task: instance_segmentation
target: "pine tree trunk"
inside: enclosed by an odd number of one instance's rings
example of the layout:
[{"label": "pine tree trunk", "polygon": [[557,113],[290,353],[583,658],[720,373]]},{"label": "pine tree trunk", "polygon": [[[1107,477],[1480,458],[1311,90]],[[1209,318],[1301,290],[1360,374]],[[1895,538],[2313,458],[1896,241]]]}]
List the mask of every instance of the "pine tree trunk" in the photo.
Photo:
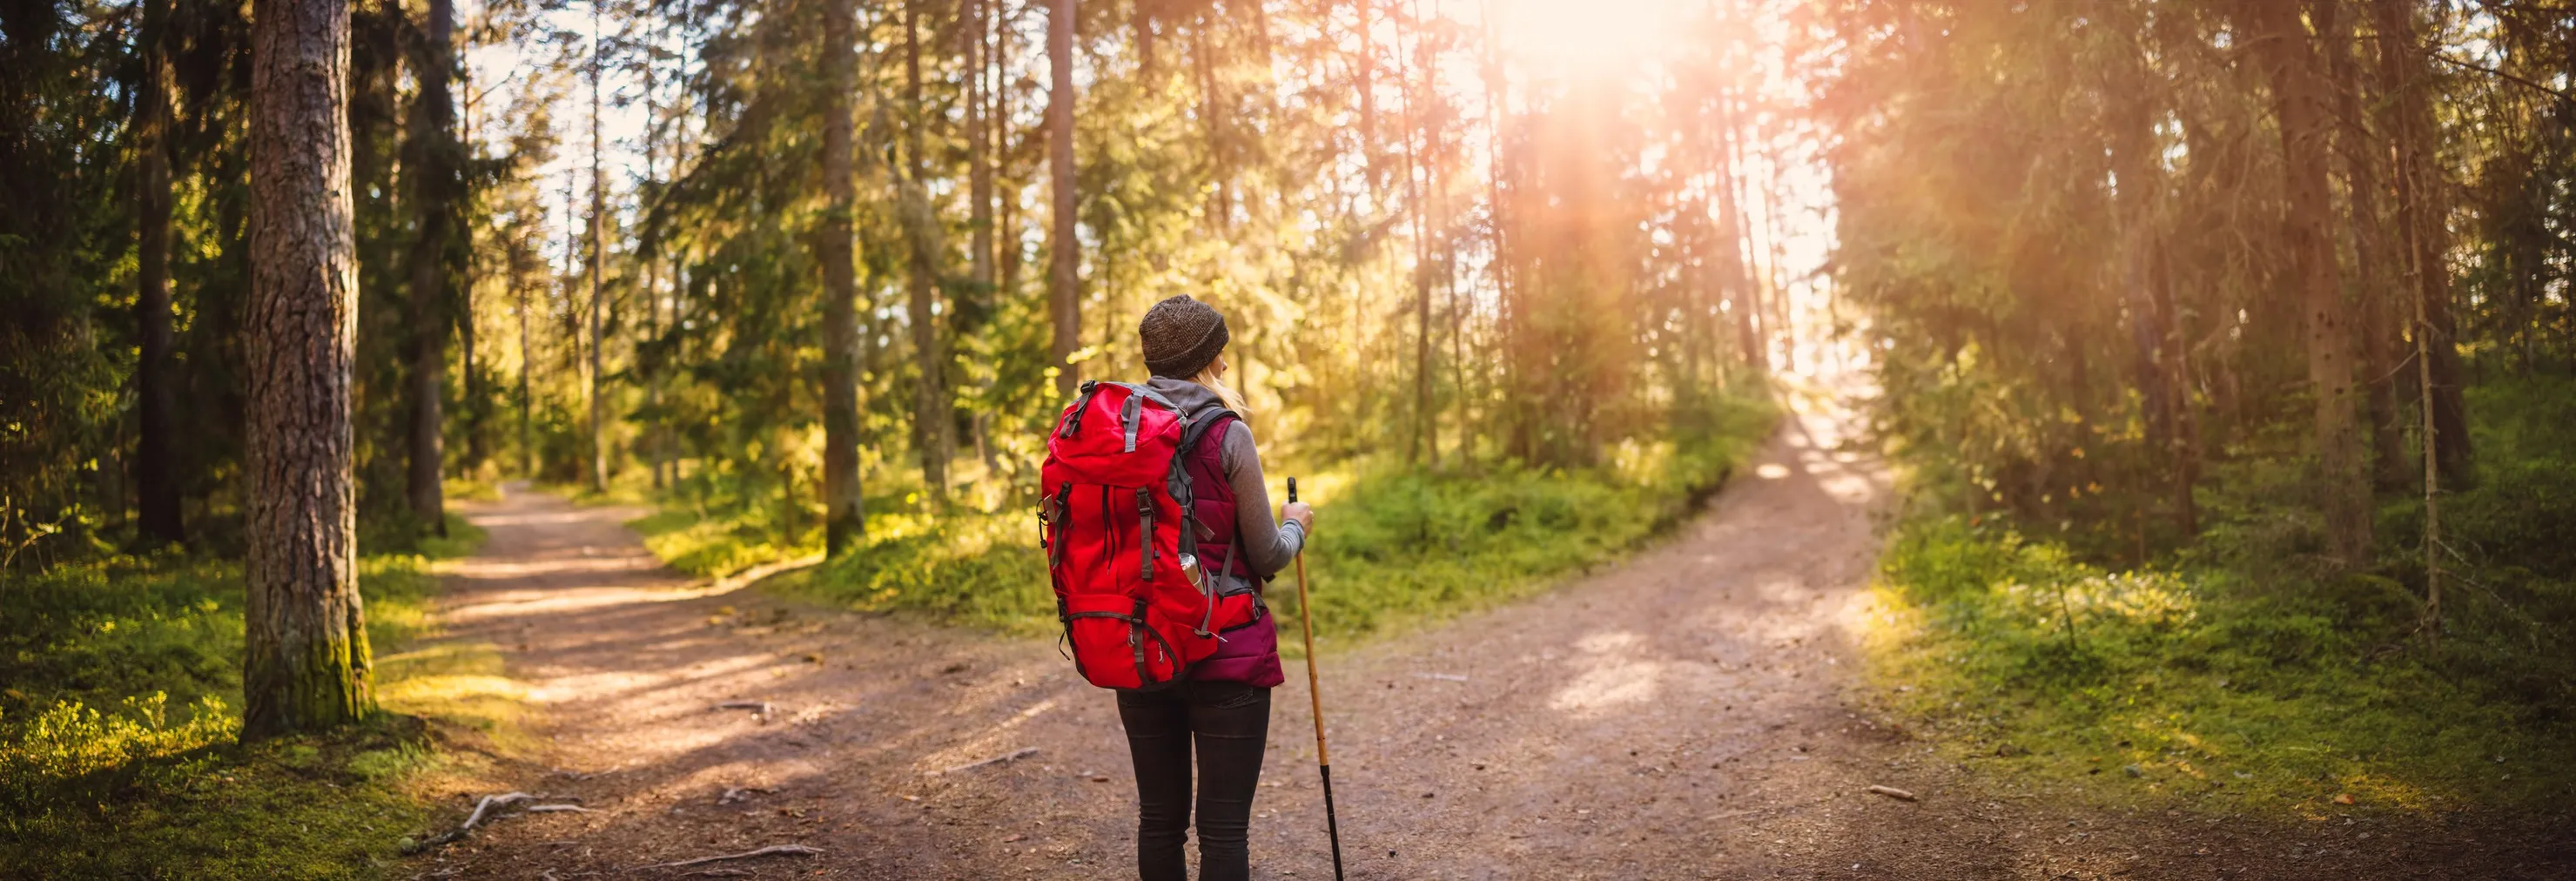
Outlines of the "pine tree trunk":
[{"label": "pine tree trunk", "polygon": [[2329,554],[2343,567],[2367,565],[2371,549],[2369,485],[2355,411],[2353,342],[2348,307],[2343,303],[2329,224],[2332,216],[2326,173],[2331,118],[2297,0],[2266,0],[2252,4],[2253,30],[2266,57],[2281,138],[2286,208],[2284,236],[2293,271],[2289,274],[2302,310],[2308,369],[2314,397],[2314,439],[2318,463],[2317,482]]},{"label": "pine tree trunk", "polygon": [[506,277],[516,304],[520,360],[518,381],[520,469],[519,473],[523,478],[532,479],[536,478],[536,454],[533,426],[532,376],[535,366],[530,325],[530,304],[529,291],[521,276],[521,267],[529,259],[528,248],[518,231],[512,230],[507,246],[509,263]]},{"label": "pine tree trunk", "polygon": [[968,0],[968,34],[965,66],[969,82],[965,101],[967,156],[969,167],[971,278],[979,296],[989,299],[994,283],[994,178],[989,147],[986,90],[989,78],[984,53],[988,23],[988,0]]},{"label": "pine tree trunk", "polygon": [[2122,252],[2121,285],[2130,316],[2137,385],[2141,392],[2148,444],[2169,459],[2177,523],[2186,536],[2196,531],[2195,478],[2182,428],[2185,390],[2172,363],[2179,355],[2171,325],[2170,292],[2162,290],[2156,208],[2163,183],[2154,167],[2156,150],[2146,90],[2151,86],[2142,57],[2124,57],[2111,119],[2111,161],[2116,181]]},{"label": "pine tree trunk", "polygon": [[1403,18],[1395,18],[1397,69],[1404,125],[1401,130],[1404,161],[1406,212],[1411,215],[1414,258],[1412,273],[1415,312],[1414,433],[1406,455],[1408,464],[1420,463],[1426,457],[1436,462],[1439,452],[1437,414],[1433,406],[1430,322],[1431,277],[1428,251],[1429,219],[1425,210],[1428,168],[1416,144],[1423,130],[1413,76],[1416,59],[1406,52],[1407,29]]},{"label": "pine tree trunk", "polygon": [[1741,169],[1735,147],[1737,129],[1731,97],[1721,91],[1717,98],[1721,108],[1717,141],[1719,206],[1725,235],[1729,238],[1725,261],[1729,267],[1730,309],[1736,319],[1739,347],[1747,365],[1757,370],[1768,370],[1768,354],[1761,327],[1762,303],[1751,266],[1752,241],[1742,204]]},{"label": "pine tree trunk", "polygon": [[413,516],[434,534],[445,535],[442,492],[444,375],[449,273],[448,237],[455,193],[454,120],[447,81],[453,65],[452,47],[453,13],[451,0],[429,0],[423,37],[425,44],[417,74],[419,85],[411,120],[412,163],[407,173],[416,176],[413,205],[417,211],[418,233],[410,255],[411,360],[407,382],[411,416],[408,435],[407,497]]},{"label": "pine tree trunk", "polygon": [[180,491],[172,445],[177,426],[172,301],[168,278],[169,228],[171,212],[168,130],[169,125],[168,0],[151,0],[146,4],[141,37],[144,70],[136,97],[137,205],[137,325],[141,344],[136,371],[140,431],[133,460],[140,531],[146,539],[164,544],[184,541]]},{"label": "pine tree trunk", "polygon": [[826,7],[823,64],[829,91],[825,101],[823,185],[828,206],[815,251],[823,273],[823,410],[825,433],[823,494],[826,511],[827,556],[838,556],[855,548],[865,529],[860,467],[856,371],[858,335],[852,214],[856,201],[853,168],[853,95],[856,86],[853,29],[856,11],[852,0],[836,0]]},{"label": "pine tree trunk", "polygon": [[905,225],[911,241],[908,280],[909,306],[908,315],[918,370],[913,432],[928,498],[943,505],[947,494],[946,473],[953,430],[945,376],[948,361],[936,311],[940,270],[935,238],[938,220],[928,200],[924,129],[929,125],[922,98],[919,7],[925,0],[904,0],[905,25],[908,189],[903,195],[907,217]]},{"label": "pine tree trunk", "polygon": [[603,289],[606,210],[602,155],[605,147],[600,134],[601,111],[602,39],[599,28],[600,0],[592,0],[592,54],[589,73],[591,97],[590,117],[592,205],[589,219],[588,316],[588,480],[592,491],[605,491],[607,478],[607,461],[603,367],[604,294]]},{"label": "pine tree trunk", "polygon": [[352,407],[356,285],[350,137],[347,124],[350,6],[336,0],[256,0],[252,29],[252,99],[249,125],[251,290],[245,316],[245,698],[244,739],[336,726],[371,713],[370,658],[355,570]]},{"label": "pine tree trunk", "polygon": [[1354,0],[1357,44],[1356,74],[1360,105],[1359,132],[1363,170],[1370,195],[1370,211],[1380,213],[1386,210],[1378,198],[1383,189],[1383,175],[1378,160],[1376,128],[1375,73],[1375,53],[1369,0]]},{"label": "pine tree trunk", "polygon": [[2416,4],[2410,0],[2381,0],[2375,6],[2380,42],[2381,74],[2397,157],[2396,182],[2398,227],[2408,243],[2409,277],[2425,317],[2417,330],[2432,335],[2423,349],[2429,356],[2433,425],[2442,439],[2438,447],[2442,479],[2457,485],[2466,479],[2472,453],[2467,429],[2460,363],[2449,288],[2448,239],[2442,177],[2435,165],[2436,131],[2424,90],[2430,87],[2424,62],[2416,48]]},{"label": "pine tree trunk", "polygon": [[2336,114],[2337,151],[2347,178],[2347,227],[2353,247],[2359,299],[2355,309],[2364,387],[2364,408],[2371,434],[2371,471],[2374,487],[2401,487],[2407,480],[2403,434],[2403,414],[2396,401],[2396,374],[2400,368],[2399,337],[2391,310],[2394,274],[2383,260],[2396,251],[2383,223],[2385,190],[2379,166],[2388,144],[2369,131],[2361,100],[2364,83],[2352,56],[2352,19],[2341,15],[2339,3],[2322,3],[2313,7],[2325,32]]},{"label": "pine tree trunk", "polygon": [[[663,411],[662,373],[667,358],[648,365],[639,363],[638,373],[645,392],[645,422],[640,440],[648,466],[652,489],[659,491],[666,488],[668,421]],[[656,41],[647,43],[643,65],[644,105],[644,153],[646,188],[652,190],[658,186],[659,118]],[[642,262],[645,315],[643,338],[649,341],[665,331],[662,323],[661,260],[649,259]]]},{"label": "pine tree trunk", "polygon": [[1076,0],[1049,0],[1048,47],[1050,71],[1050,95],[1046,115],[1051,201],[1049,248],[1049,294],[1052,329],[1051,356],[1059,371],[1056,382],[1059,395],[1070,397],[1079,379],[1070,358],[1080,346],[1079,257],[1076,224],[1077,197],[1073,130],[1074,94],[1072,71]]}]

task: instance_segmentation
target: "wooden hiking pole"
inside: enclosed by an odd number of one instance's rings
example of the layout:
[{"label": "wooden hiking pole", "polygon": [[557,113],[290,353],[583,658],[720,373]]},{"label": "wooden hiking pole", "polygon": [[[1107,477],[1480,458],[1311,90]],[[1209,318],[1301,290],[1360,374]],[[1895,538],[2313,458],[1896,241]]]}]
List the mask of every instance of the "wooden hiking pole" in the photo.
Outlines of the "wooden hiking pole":
[{"label": "wooden hiking pole", "polygon": [[[1315,655],[1306,574],[1303,566],[1302,543],[1294,562],[1296,573],[1301,622],[1310,686],[1310,695],[1318,752],[1318,765],[1327,817],[1328,829],[1336,881],[1342,881],[1344,874],[1329,769],[1329,756],[1326,741]],[[1297,501],[1296,479],[1290,476],[1287,480],[1287,499],[1292,504]]]}]

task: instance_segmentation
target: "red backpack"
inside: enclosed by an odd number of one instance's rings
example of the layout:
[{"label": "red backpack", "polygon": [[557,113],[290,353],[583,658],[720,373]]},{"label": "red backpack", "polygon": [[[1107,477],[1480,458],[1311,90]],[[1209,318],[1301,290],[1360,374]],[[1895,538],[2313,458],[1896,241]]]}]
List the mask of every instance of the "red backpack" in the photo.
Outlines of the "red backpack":
[{"label": "red backpack", "polygon": [[[1158,393],[1143,385],[1087,381],[1048,439],[1048,455],[1042,467],[1041,540],[1072,660],[1088,682],[1104,688],[1154,690],[1186,678],[1191,665],[1217,651],[1221,631],[1253,620],[1257,600],[1249,591],[1219,597],[1195,556],[1200,538],[1216,538],[1195,517],[1185,459],[1209,431],[1235,417],[1229,410],[1207,409],[1191,419]],[[1230,559],[1214,571],[1231,570]]]}]

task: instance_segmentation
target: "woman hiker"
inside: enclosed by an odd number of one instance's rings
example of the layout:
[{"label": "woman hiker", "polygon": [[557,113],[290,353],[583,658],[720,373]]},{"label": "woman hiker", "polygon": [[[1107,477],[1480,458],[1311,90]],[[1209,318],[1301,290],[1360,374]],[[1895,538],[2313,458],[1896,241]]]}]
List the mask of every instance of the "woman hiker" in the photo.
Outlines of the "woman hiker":
[{"label": "woman hiker", "polygon": [[[1272,688],[1283,681],[1273,617],[1265,611],[1251,625],[1226,634],[1217,652],[1194,667],[1189,680],[1159,691],[1118,693],[1118,709],[1130,744],[1139,798],[1137,856],[1140,881],[1186,881],[1184,849],[1192,813],[1192,753],[1197,759],[1196,811],[1202,881],[1242,881],[1249,878],[1248,826],[1265,747]],[[1223,315],[1184,294],[1156,303],[1139,325],[1144,360],[1153,375],[1147,385],[1192,418],[1221,407],[1239,417],[1184,456],[1194,488],[1196,517],[1215,537],[1198,540],[1200,565],[1231,567],[1215,577],[1218,592],[1261,591],[1268,580],[1293,560],[1313,526],[1313,511],[1302,502],[1285,505],[1275,526],[1253,434],[1240,417],[1246,410],[1242,397],[1224,382],[1229,332]]]}]

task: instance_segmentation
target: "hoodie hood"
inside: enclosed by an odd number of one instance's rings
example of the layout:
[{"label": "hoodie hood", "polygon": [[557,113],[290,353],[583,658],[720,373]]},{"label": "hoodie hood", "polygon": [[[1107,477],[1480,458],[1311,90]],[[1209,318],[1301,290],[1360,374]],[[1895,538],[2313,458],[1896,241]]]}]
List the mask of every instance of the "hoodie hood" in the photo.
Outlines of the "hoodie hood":
[{"label": "hoodie hood", "polygon": [[1223,401],[1214,391],[1194,382],[1162,376],[1153,376],[1145,385],[1180,408],[1184,415],[1193,417],[1203,409],[1224,407]]}]

